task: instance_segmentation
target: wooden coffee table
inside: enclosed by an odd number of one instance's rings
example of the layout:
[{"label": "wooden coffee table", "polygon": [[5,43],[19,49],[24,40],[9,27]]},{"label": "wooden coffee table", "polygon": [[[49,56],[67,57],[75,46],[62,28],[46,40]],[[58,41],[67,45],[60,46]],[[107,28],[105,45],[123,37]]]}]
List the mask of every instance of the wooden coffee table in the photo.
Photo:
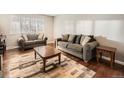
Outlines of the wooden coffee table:
[{"label": "wooden coffee table", "polygon": [[36,47],[34,48],[35,58],[35,60],[38,54],[43,60],[43,71],[46,72],[46,68],[47,64],[46,66],[46,60],[54,57],[58,56],[59,64],[61,63],[61,52],[58,50],[52,47],[48,46],[39,46],[41,47]]}]

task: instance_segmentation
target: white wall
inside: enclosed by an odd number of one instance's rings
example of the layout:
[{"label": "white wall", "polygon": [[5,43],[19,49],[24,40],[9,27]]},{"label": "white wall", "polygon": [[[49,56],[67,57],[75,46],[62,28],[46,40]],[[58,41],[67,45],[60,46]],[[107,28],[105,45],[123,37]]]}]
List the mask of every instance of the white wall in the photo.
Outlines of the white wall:
[{"label": "white wall", "polygon": [[[0,14],[0,32],[7,35],[7,41],[6,39],[7,49],[15,48],[18,47],[17,42],[17,40],[20,36],[20,34],[14,33],[9,34],[11,33],[9,33],[11,29],[11,16],[13,15],[5,14]],[[48,42],[52,42],[54,40],[53,35],[54,37],[53,33],[54,35],[53,31],[53,27],[54,19],[52,16],[41,15],[37,14],[37,15],[32,15],[34,16],[39,16],[44,19],[44,21],[45,25],[43,26],[45,26],[44,31],[45,36],[48,37]],[[23,14],[20,16],[32,16],[31,14],[27,15],[23,15]]]},{"label": "white wall", "polygon": [[88,34],[96,36],[97,41],[101,44],[99,45],[104,45],[114,47],[118,48],[117,49],[117,59],[124,61],[124,29],[124,15],[114,14],[109,15],[109,14],[78,14],[76,15],[72,14],[68,15],[64,14],[66,15],[59,15],[54,18],[54,38],[61,37],[61,34],[67,33],[76,34],[84,34],[88,35]]},{"label": "white wall", "polygon": [[85,34],[92,34],[96,36],[100,35],[110,39],[113,40],[121,42],[124,42],[123,38],[124,30],[123,32],[124,28],[124,15],[59,15],[55,17],[55,35],[56,37],[60,37],[62,33],[68,33]]}]

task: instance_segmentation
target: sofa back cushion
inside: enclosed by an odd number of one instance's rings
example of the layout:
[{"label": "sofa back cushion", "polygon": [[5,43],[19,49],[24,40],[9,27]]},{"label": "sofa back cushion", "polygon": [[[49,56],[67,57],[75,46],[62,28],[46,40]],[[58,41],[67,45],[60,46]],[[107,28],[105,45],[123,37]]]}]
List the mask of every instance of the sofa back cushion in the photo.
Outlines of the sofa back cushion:
[{"label": "sofa back cushion", "polygon": [[73,52],[73,50],[78,52],[82,52],[83,50],[83,49],[82,45],[78,44],[68,44],[67,48],[72,50]]},{"label": "sofa back cushion", "polygon": [[74,35],[70,34],[68,40],[68,42],[74,43],[74,42],[76,35]]},{"label": "sofa back cushion", "polygon": [[62,37],[63,42],[64,41],[68,41],[69,35],[70,34],[63,34]]},{"label": "sofa back cushion", "polygon": [[75,43],[78,44],[80,44],[80,40],[82,35],[76,35]]},{"label": "sofa back cushion", "polygon": [[38,34],[27,34],[28,40],[37,40],[38,38]]}]

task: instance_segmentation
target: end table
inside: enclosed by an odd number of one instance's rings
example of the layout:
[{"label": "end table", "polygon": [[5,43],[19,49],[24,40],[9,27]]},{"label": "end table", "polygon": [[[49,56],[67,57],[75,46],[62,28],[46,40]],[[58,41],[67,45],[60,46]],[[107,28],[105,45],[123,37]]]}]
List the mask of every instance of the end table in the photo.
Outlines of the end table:
[{"label": "end table", "polygon": [[106,53],[109,54],[110,60],[110,65],[112,69],[115,62],[115,60],[116,48],[105,46],[99,46],[96,48],[97,56],[97,61],[99,64],[99,60],[102,58],[102,54]]}]

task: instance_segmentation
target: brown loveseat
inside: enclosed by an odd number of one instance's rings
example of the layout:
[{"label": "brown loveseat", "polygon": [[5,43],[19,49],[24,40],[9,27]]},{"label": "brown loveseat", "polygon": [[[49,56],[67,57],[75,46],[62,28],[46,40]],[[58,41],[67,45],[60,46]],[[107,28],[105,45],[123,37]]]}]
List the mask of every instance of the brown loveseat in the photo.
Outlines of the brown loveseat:
[{"label": "brown loveseat", "polygon": [[39,34],[28,34],[24,35],[24,33],[18,40],[18,42],[19,48],[24,50],[28,49],[39,46],[46,45],[47,43],[47,37],[44,37],[44,34],[41,38],[41,35],[39,39]]}]

